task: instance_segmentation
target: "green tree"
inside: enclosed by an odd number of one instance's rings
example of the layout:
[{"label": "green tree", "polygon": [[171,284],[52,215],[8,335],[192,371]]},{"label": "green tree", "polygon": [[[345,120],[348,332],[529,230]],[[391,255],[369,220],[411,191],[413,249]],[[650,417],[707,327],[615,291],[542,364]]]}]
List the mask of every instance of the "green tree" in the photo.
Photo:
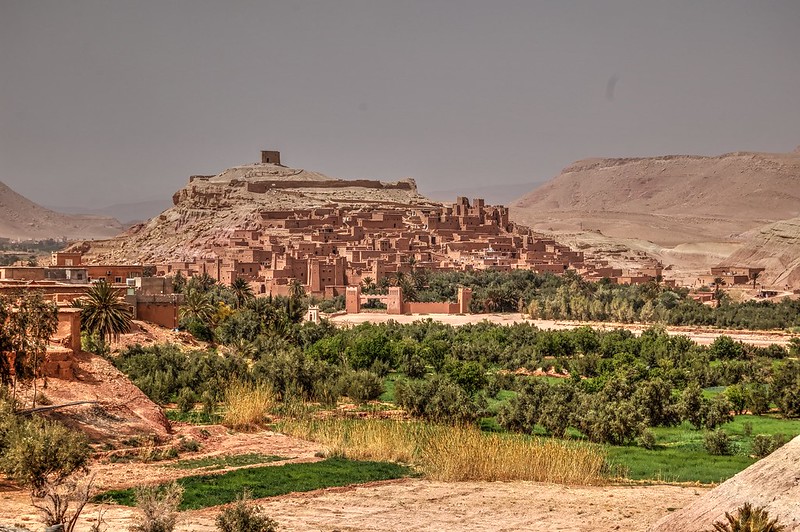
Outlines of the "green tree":
[{"label": "green tree", "polygon": [[244,278],[238,277],[231,283],[230,287],[236,299],[236,303],[235,307],[238,309],[243,307],[251,299],[255,297],[254,291],[248,282]]},{"label": "green tree", "polygon": [[31,380],[33,384],[33,406],[36,407],[36,390],[40,367],[44,361],[50,337],[56,332],[58,324],[57,308],[52,302],[48,301],[39,293],[26,293],[16,301],[16,309],[8,312],[6,331],[8,347],[14,355],[14,391],[19,380]]},{"label": "green tree", "polygon": [[0,469],[13,479],[31,488],[33,495],[39,497],[43,495],[48,484],[61,484],[75,471],[85,470],[90,451],[87,438],[82,434],[68,429],[59,423],[38,417],[34,417],[17,424],[6,436],[6,450],[0,457]]},{"label": "green tree", "polygon": [[87,291],[86,296],[80,303],[82,328],[90,334],[96,334],[105,341],[117,340],[122,333],[130,332],[133,316],[126,303],[121,299],[119,290],[115,289],[104,280],[100,280]]},{"label": "green tree", "polygon": [[207,293],[197,288],[188,288],[183,304],[180,309],[180,315],[182,320],[186,320],[187,322],[196,321],[205,325],[209,325],[216,310]]}]

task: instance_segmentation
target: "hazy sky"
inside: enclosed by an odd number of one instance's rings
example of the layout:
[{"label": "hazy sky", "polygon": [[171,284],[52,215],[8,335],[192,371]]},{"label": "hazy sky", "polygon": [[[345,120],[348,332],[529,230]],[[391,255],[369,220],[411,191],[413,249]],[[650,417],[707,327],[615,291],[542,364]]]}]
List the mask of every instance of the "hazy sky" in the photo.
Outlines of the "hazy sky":
[{"label": "hazy sky", "polygon": [[631,156],[682,153],[715,154],[736,150],[790,151],[800,144],[800,1],[598,1],[375,1],[226,1],[0,0],[0,180],[39,203],[96,207],[168,196],[185,185],[190,174],[212,174],[237,164],[257,161],[259,149],[280,149],[285,164],[319,171],[335,177],[393,180],[411,175],[424,190],[533,182],[552,177],[573,160],[594,156]]}]

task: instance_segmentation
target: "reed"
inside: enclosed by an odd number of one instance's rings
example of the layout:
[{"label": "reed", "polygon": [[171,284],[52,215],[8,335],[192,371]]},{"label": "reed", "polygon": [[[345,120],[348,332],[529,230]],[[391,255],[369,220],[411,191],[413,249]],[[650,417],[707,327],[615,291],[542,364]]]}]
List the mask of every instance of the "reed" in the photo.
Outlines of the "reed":
[{"label": "reed", "polygon": [[275,402],[275,397],[271,387],[262,384],[257,385],[234,382],[226,391],[224,401],[224,415],[221,424],[236,430],[248,430],[260,427],[269,422],[269,413]]},{"label": "reed", "polygon": [[392,420],[299,419],[282,421],[279,426],[283,432],[301,438],[321,443],[328,455],[364,460],[393,461],[413,465],[428,479],[446,481],[498,481],[525,480],[585,485],[602,483],[605,479],[605,455],[600,447],[591,444],[545,439],[513,434],[487,434],[472,426],[448,426]]}]

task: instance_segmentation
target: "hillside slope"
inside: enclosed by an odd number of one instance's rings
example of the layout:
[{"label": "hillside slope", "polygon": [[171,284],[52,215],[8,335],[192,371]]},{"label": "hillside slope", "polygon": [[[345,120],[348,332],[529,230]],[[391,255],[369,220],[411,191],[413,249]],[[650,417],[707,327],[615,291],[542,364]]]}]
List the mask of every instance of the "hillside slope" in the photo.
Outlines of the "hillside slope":
[{"label": "hillside slope", "polygon": [[353,208],[367,208],[431,205],[435,203],[418,193],[415,182],[411,179],[394,183],[365,180],[344,180],[331,178],[319,173],[267,163],[255,163],[231,168],[213,176],[192,176],[187,186],[173,195],[173,207],[144,223],[133,226],[124,234],[109,240],[77,243],[73,248],[83,251],[89,261],[153,262],[158,263],[216,257],[214,248],[226,245],[234,230],[241,229],[276,231],[260,216],[263,211],[292,210],[341,205]]},{"label": "hillside slope", "polygon": [[693,503],[665,517],[650,528],[650,532],[695,531],[711,530],[714,521],[724,521],[726,512],[736,515],[736,509],[747,502],[755,506],[762,506],[767,509],[771,518],[775,518],[786,527],[786,532],[800,530],[800,483],[798,476],[797,464],[800,459],[800,436],[796,438],[715,488]]},{"label": "hillside slope", "polygon": [[684,155],[626,159],[590,159],[579,161],[564,169],[560,175],[510,205],[513,220],[541,230],[598,230],[610,237],[642,239],[664,246],[707,241],[717,242],[737,238],[740,233],[776,221],[800,216],[800,153],[775,154],[738,152],[712,157]]},{"label": "hillside slope", "polygon": [[744,264],[765,267],[766,270],[760,281],[767,284],[777,286],[800,286],[800,217],[773,223],[748,232],[743,235],[745,239],[744,245],[722,262],[726,264]]},{"label": "hillside slope", "polygon": [[0,181],[0,237],[24,240],[34,239],[60,238],[65,237],[69,239],[90,238],[106,238],[119,234],[122,230],[121,224],[115,219],[104,216],[80,215],[71,215],[59,213],[40,206],[14,191]]}]

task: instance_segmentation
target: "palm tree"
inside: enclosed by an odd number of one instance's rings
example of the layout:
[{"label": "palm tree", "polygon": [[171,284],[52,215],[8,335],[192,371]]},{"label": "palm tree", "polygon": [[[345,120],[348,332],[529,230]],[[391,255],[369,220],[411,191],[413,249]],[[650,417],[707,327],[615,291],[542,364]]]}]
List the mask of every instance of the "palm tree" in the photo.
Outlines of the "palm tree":
[{"label": "palm tree", "polygon": [[374,291],[376,287],[373,278],[369,276],[367,276],[362,279],[363,292],[368,293],[372,293],[372,291]]},{"label": "palm tree", "polygon": [[757,288],[756,287],[756,282],[757,280],[760,276],[762,272],[756,270],[751,273],[750,277],[753,283],[753,289]]},{"label": "palm tree", "polygon": [[289,284],[289,297],[293,300],[299,300],[305,296],[305,290],[301,282],[297,279],[293,279]]},{"label": "palm tree", "polygon": [[236,299],[236,309],[242,308],[250,299],[256,298],[253,290],[249,283],[243,278],[237,277],[230,285],[232,291]]},{"label": "palm tree", "polygon": [[133,318],[133,315],[128,306],[120,296],[120,291],[114,288],[104,280],[100,280],[87,291],[86,298],[80,302],[82,327],[91,334],[97,334],[101,340],[106,341],[117,340],[121,334],[130,331]]},{"label": "palm tree", "polygon": [[216,310],[207,293],[195,288],[187,291],[183,305],[180,309],[180,315],[182,319],[186,319],[190,321],[198,321],[205,324],[209,324],[213,315]]}]

